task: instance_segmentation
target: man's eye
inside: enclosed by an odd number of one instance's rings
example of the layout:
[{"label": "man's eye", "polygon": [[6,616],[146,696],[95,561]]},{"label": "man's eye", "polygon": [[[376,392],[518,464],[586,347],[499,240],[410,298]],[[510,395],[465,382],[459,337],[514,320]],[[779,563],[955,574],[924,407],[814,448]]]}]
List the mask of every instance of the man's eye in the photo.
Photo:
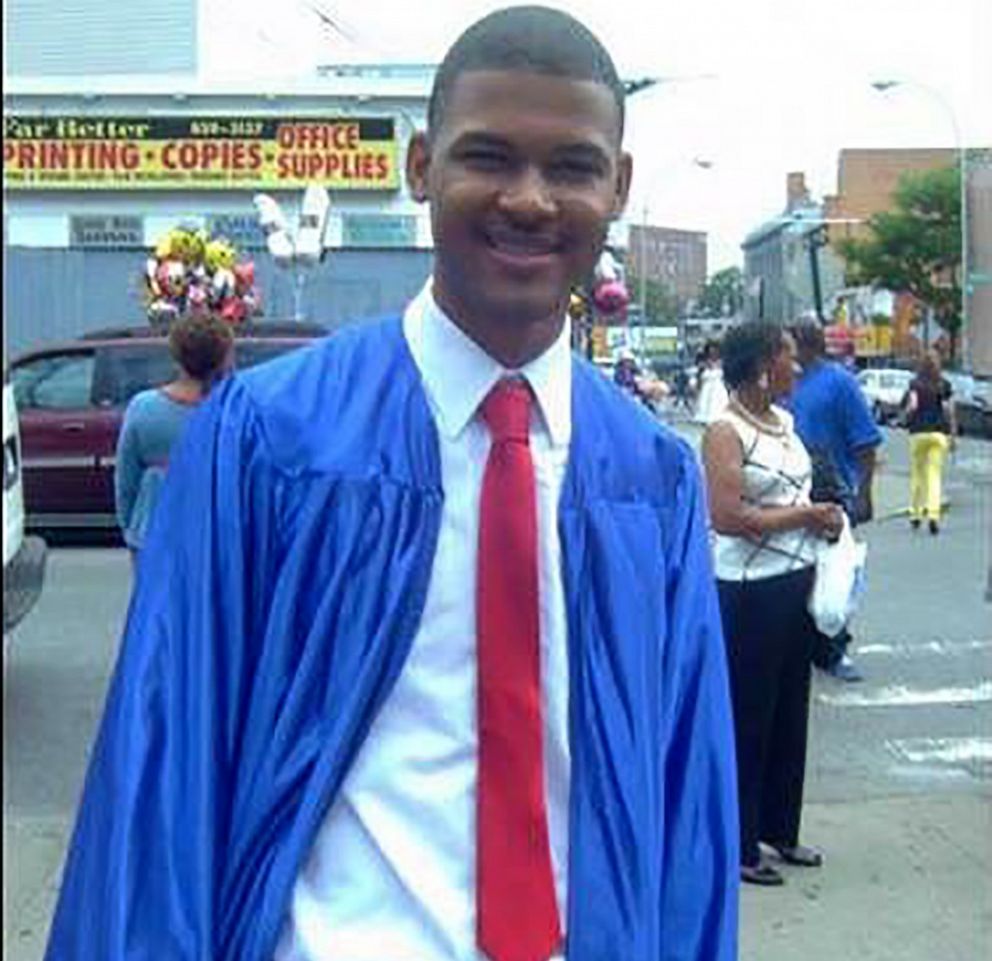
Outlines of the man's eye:
[{"label": "man's eye", "polygon": [[555,163],[552,169],[555,176],[562,179],[575,180],[589,180],[600,176],[601,172],[600,166],[590,161],[574,160],[564,160]]}]

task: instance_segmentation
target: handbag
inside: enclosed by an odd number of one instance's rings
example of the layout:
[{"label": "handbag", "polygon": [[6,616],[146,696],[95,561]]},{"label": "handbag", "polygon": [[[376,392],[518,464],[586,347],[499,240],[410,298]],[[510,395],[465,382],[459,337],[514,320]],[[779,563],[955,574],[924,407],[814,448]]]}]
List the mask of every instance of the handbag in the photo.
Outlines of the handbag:
[{"label": "handbag", "polygon": [[841,633],[857,609],[865,588],[867,545],[854,538],[849,521],[845,515],[841,534],[835,542],[819,541],[817,547],[814,584],[808,600],[808,609],[819,631],[829,637],[834,637]]}]

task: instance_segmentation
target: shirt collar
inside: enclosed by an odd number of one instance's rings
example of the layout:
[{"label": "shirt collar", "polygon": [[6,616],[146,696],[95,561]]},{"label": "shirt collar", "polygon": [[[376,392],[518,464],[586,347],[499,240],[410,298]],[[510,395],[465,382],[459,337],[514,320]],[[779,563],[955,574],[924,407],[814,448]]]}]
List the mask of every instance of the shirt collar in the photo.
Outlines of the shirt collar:
[{"label": "shirt collar", "polygon": [[520,375],[528,382],[536,398],[541,419],[555,447],[567,446],[571,433],[571,372],[570,327],[567,319],[558,338],[545,352],[517,370],[508,370],[489,355],[451,320],[437,304],[429,282],[408,307],[404,319],[404,332],[434,408],[440,431],[452,440],[463,431],[492,387],[503,377]]}]

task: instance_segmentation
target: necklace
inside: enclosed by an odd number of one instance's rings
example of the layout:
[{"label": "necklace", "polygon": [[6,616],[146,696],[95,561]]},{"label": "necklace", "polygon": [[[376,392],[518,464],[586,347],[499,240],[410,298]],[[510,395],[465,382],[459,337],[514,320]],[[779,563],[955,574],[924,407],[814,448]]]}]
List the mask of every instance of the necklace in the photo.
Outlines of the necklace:
[{"label": "necklace", "polygon": [[774,422],[767,421],[750,411],[741,401],[736,392],[731,391],[730,396],[730,401],[738,414],[755,428],[764,432],[776,436],[782,436],[786,434],[785,426],[776,417]]}]

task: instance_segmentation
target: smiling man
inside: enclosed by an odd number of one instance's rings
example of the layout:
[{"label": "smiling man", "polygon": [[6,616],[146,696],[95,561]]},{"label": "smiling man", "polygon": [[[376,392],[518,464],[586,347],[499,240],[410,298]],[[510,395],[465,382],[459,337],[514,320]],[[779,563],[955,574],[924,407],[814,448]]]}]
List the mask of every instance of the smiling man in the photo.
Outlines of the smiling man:
[{"label": "smiling man", "polygon": [[146,958],[233,961],[729,961],[736,956],[738,837],[729,697],[699,474],[690,449],[570,350],[566,306],[571,285],[590,276],[610,220],[622,212],[632,172],[622,148],[623,89],[607,52],[581,23],[549,9],[518,6],[480,20],[455,43],[435,77],[427,131],[410,142],[407,173],[414,196],[430,205],[436,248],[435,274],[401,318],[355,326],[320,345],[230,380],[196,415],[170,470],[148,545],[67,863],[48,958],[84,961]]}]

